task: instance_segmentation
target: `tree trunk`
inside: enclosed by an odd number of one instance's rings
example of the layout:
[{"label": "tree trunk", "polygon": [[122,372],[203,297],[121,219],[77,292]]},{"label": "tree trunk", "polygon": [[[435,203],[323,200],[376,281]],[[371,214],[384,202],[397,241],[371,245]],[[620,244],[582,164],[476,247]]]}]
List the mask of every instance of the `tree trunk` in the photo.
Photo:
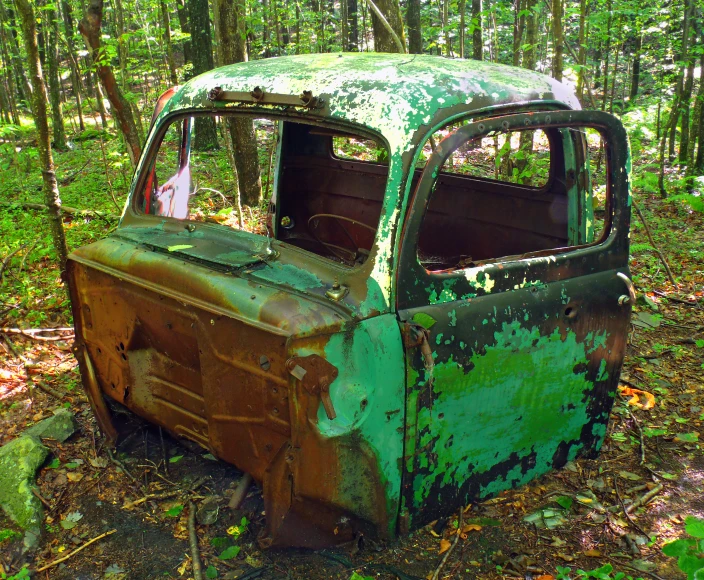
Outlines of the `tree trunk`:
[{"label": "tree trunk", "polygon": [[586,20],[587,0],[580,0],[579,32],[578,37],[579,48],[578,53],[578,63],[579,67],[577,75],[577,95],[580,100],[583,98],[584,90],[584,82],[586,66]]},{"label": "tree trunk", "polygon": [[[22,60],[18,42],[14,34],[11,31],[5,38],[10,58],[16,79],[15,86],[21,99],[30,102],[32,95],[32,88],[26,74],[24,64]],[[5,8],[4,2],[0,0],[0,26],[4,35],[5,26],[13,26],[14,16],[10,10]]]},{"label": "tree trunk", "polygon": [[523,52],[522,67],[534,71],[537,61],[538,24],[538,18],[536,8],[538,4],[538,0],[526,0],[526,10],[531,13],[527,16],[526,27],[526,47]]},{"label": "tree trunk", "polygon": [[[690,150],[690,161],[688,165],[688,170],[691,175],[700,175],[704,174],[704,76],[700,76],[698,95],[694,107],[694,117],[692,127],[692,133],[696,136],[697,146],[697,152],[695,157],[694,150],[694,142]],[[700,57],[700,71],[704,71],[704,52]]]},{"label": "tree trunk", "polygon": [[564,41],[563,34],[562,15],[564,7],[562,0],[552,0],[553,51],[552,75],[557,81],[562,81],[563,71],[563,61]]},{"label": "tree trunk", "polygon": [[79,29],[85,40],[87,46],[90,51],[99,77],[112,107],[113,114],[116,118],[121,131],[125,139],[129,156],[133,166],[135,166],[141,154],[141,146],[135,121],[129,104],[118,87],[114,74],[108,60],[101,52],[101,28],[103,13],[103,0],[90,0],[84,17],[79,24]]},{"label": "tree trunk", "polygon": [[58,259],[60,271],[63,278],[68,252],[65,239],[61,213],[61,202],[54,167],[50,142],[46,105],[48,101],[38,51],[35,12],[29,0],[15,0],[20,19],[24,42],[27,53],[27,63],[31,76],[34,89],[32,96],[32,110],[38,135],[37,143],[42,169],[44,201],[47,209],[52,240]]},{"label": "tree trunk", "polygon": [[[228,133],[232,143],[240,200],[243,205],[259,206],[262,196],[261,174],[258,156],[258,147],[252,119],[248,117],[237,117],[231,116],[226,118]],[[216,24],[217,56],[218,66],[247,61],[245,15],[245,0],[215,0],[213,8]]]},{"label": "tree trunk", "polygon": [[60,91],[59,58],[59,25],[56,11],[53,4],[48,4],[46,8],[46,16],[48,21],[49,33],[49,38],[47,54],[49,95],[51,104],[54,148],[58,150],[63,151],[67,149],[66,136],[64,125],[63,114]]},{"label": "tree trunk", "polygon": [[676,60],[683,63],[678,76],[673,108],[671,114],[672,118],[669,124],[669,142],[668,155],[670,159],[674,158],[675,151],[676,131],[677,125],[684,108],[689,106],[689,103],[684,103],[682,97],[684,89],[684,81],[689,59],[689,46],[690,24],[691,16],[694,4],[693,0],[685,0],[683,18],[681,51],[679,56]]},{"label": "tree trunk", "polygon": [[[409,53],[416,54],[422,54],[421,10],[420,0],[409,0],[407,10],[407,22],[409,42]],[[463,26],[461,23],[460,28],[460,47],[461,55],[463,58],[462,49],[464,34]],[[463,7],[465,0],[460,0],[460,11],[461,19],[464,20],[463,11]]]},{"label": "tree trunk", "polygon": [[73,19],[71,13],[71,8],[67,0],[61,0],[61,9],[68,52],[67,56],[71,72],[71,79],[77,107],[77,111],[79,119],[79,127],[81,131],[85,131],[85,126],[82,108],[82,85],[76,55],[74,39],[74,34]]},{"label": "tree trunk", "polygon": [[399,0],[366,0],[371,10],[371,14],[375,52],[405,53],[405,38]]},{"label": "tree trunk", "polygon": [[7,48],[7,42],[5,36],[5,29],[3,25],[4,20],[0,17],[0,55],[5,65],[4,69],[7,86],[7,94],[8,106],[10,110],[13,124],[18,125],[20,124],[19,116],[15,102],[17,97],[21,98],[21,90],[16,90],[15,77],[13,73],[12,61]]},{"label": "tree trunk", "polygon": [[[191,29],[191,42],[193,66],[193,73],[197,75],[208,71],[214,68],[211,34],[211,26],[207,0],[188,0],[188,5]],[[194,148],[198,150],[214,149],[218,147],[216,126],[213,117],[197,117],[195,121],[195,127]]]},{"label": "tree trunk", "polygon": [[472,58],[475,60],[483,60],[483,42],[482,19],[482,0],[472,0],[472,23],[471,27],[472,31],[473,53]]},{"label": "tree trunk", "polygon": [[521,48],[525,31],[526,17],[524,13],[526,9],[526,0],[515,0],[514,4],[515,8],[514,25],[513,47],[512,64],[515,66],[520,66],[521,58]]},{"label": "tree trunk", "polygon": [[692,95],[694,80],[695,59],[691,58],[687,67],[686,76],[682,99],[683,106],[682,111],[680,129],[680,145],[678,159],[680,164],[683,165],[687,163],[690,137],[690,104]]},{"label": "tree trunk", "polygon": [[609,67],[611,44],[612,13],[612,0],[607,0],[607,9],[608,13],[606,37],[605,57],[603,81],[603,89],[602,110],[606,110],[607,99],[609,83]]},{"label": "tree trunk", "polygon": [[347,3],[347,13],[349,24],[349,44],[347,50],[352,51],[359,51],[359,33],[358,10],[358,0],[341,0]]},{"label": "tree trunk", "polygon": [[163,31],[163,39],[165,47],[168,66],[169,70],[170,80],[174,86],[178,83],[177,71],[174,58],[171,36],[169,11],[167,6],[165,0],[159,0]]},{"label": "tree trunk", "polygon": [[[190,34],[190,26],[188,16],[188,12],[184,0],[176,0],[176,6],[181,32],[186,34]],[[191,44],[190,40],[183,40],[182,47],[185,62],[192,62],[191,49]]]},{"label": "tree trunk", "polygon": [[122,90],[126,89],[127,76],[126,72],[128,55],[127,42],[124,36],[125,32],[124,17],[124,10],[122,4],[122,0],[114,0],[116,23],[116,32],[118,43],[118,55],[120,74],[120,82]]},{"label": "tree trunk", "polygon": [[636,42],[634,55],[632,64],[631,79],[631,83],[629,97],[631,101],[636,97],[639,91],[640,73],[642,43],[643,37],[642,33],[637,33],[636,38]]}]

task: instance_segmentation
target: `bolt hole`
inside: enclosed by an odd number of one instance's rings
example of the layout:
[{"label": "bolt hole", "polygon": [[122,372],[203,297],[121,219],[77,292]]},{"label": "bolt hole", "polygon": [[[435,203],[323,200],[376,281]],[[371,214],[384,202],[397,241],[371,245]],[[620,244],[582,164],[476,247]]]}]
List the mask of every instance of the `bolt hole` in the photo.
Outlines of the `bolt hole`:
[{"label": "bolt hole", "polygon": [[97,348],[97,351],[100,355],[102,352],[103,351],[99,348]]},{"label": "bolt hole", "polygon": [[120,350],[123,350],[123,352],[125,348],[123,343],[121,341],[119,345]]},{"label": "bolt hole", "polygon": [[366,399],[362,399],[360,403],[360,407],[363,412],[366,408],[368,404],[368,400]]},{"label": "bolt hole", "polygon": [[439,419],[444,419],[444,413],[439,413],[438,418]]},{"label": "bolt hole", "polygon": [[127,359],[126,355],[123,353],[122,352],[121,357],[122,359],[126,361]]},{"label": "bolt hole", "polygon": [[573,318],[576,314],[576,310],[572,307],[568,306],[565,310],[564,313],[565,317],[569,318]]}]

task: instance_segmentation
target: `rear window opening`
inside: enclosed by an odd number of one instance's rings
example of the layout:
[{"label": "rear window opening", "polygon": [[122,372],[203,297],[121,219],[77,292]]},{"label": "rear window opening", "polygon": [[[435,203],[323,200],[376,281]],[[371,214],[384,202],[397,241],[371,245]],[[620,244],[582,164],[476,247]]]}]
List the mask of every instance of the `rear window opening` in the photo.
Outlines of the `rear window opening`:
[{"label": "rear window opening", "polygon": [[[606,162],[601,134],[593,129],[577,127],[510,131],[466,141],[455,148],[440,167],[419,234],[417,259],[429,271],[455,270],[498,261],[553,253],[600,241],[606,233],[609,200],[605,183]],[[445,129],[426,142],[421,158],[429,159],[438,144],[454,131]]]},{"label": "rear window opening", "polygon": [[258,207],[239,207],[236,165],[223,117],[215,117],[218,147],[199,151],[194,144],[198,123],[191,117],[176,119],[169,124],[160,142],[150,170],[137,199],[137,207],[143,213],[192,222],[199,222],[250,232],[264,236],[268,234],[281,241],[348,266],[364,263],[371,251],[375,239],[388,177],[388,151],[382,140],[332,127],[325,127],[277,118],[250,118],[256,139],[263,203]]}]

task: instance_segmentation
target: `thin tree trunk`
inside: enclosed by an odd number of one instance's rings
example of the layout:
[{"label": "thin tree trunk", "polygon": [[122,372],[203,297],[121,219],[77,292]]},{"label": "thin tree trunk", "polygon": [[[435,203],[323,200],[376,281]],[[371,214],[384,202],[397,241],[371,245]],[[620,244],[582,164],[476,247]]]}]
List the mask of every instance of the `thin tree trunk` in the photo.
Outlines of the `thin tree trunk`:
[{"label": "thin tree trunk", "polygon": [[82,107],[82,85],[76,55],[74,39],[74,34],[73,19],[71,13],[71,8],[67,0],[61,0],[61,9],[67,48],[67,56],[71,73],[71,78],[74,96],[76,100],[77,111],[79,120],[79,127],[81,131],[85,131],[85,126]]},{"label": "thin tree trunk", "polygon": [[535,70],[537,59],[538,25],[538,18],[536,10],[538,4],[538,0],[526,0],[526,10],[531,13],[527,16],[526,27],[526,47],[523,52],[522,67],[530,70]]},{"label": "thin tree trunk", "polygon": [[578,35],[578,59],[577,86],[576,90],[578,98],[581,100],[583,99],[586,67],[586,22],[587,0],[580,0],[579,32]]},{"label": "thin tree trunk", "polygon": [[399,0],[375,0],[365,0],[371,10],[371,15],[373,30],[375,52],[386,52],[405,53],[405,38]]},{"label": "thin tree trunk", "polygon": [[[213,69],[214,65],[211,35],[211,25],[207,0],[188,0],[189,15],[191,28],[191,43],[194,75],[197,75]],[[214,149],[218,147],[216,126],[213,117],[197,117],[195,121],[195,127],[194,148],[198,150]]]},{"label": "thin tree trunk", "polygon": [[114,0],[116,24],[116,29],[118,44],[118,55],[120,75],[120,83],[122,90],[126,89],[127,76],[126,72],[127,66],[128,51],[127,46],[127,41],[124,35],[125,34],[124,13],[122,2],[122,0]]},{"label": "thin tree trunk", "polygon": [[[422,54],[421,11],[420,0],[409,0],[407,10],[407,21],[409,44],[409,53],[414,54]],[[464,30],[463,26],[464,20],[464,4],[466,0],[460,0],[460,16],[461,20],[460,29],[460,47],[461,57],[463,57],[463,48]]]},{"label": "thin tree trunk", "polygon": [[516,11],[514,21],[513,53],[512,58],[512,64],[515,66],[520,66],[521,60],[521,48],[525,31],[526,17],[525,13],[526,7],[526,0],[515,0],[515,9]]},{"label": "thin tree trunk", "polygon": [[66,243],[61,215],[61,202],[55,173],[50,141],[46,106],[48,101],[38,51],[36,28],[36,20],[34,10],[29,0],[14,0],[19,14],[32,82],[34,88],[32,96],[32,109],[38,136],[37,142],[42,171],[44,199],[47,211],[52,240],[58,259],[59,267],[62,277],[65,271],[68,252]]},{"label": "thin tree trunk", "polygon": [[349,43],[348,50],[353,51],[359,51],[359,31],[358,8],[358,0],[341,0],[347,2],[347,13],[349,21]]},{"label": "thin tree trunk", "polygon": [[563,34],[562,15],[564,7],[562,0],[552,0],[553,57],[552,70],[552,75],[557,81],[562,81],[563,71],[563,63],[564,41]]},{"label": "thin tree trunk", "polygon": [[170,80],[174,86],[178,83],[177,71],[173,51],[170,26],[170,20],[169,11],[167,6],[165,0],[159,0],[163,31],[163,39],[165,47],[168,66],[169,70]]},{"label": "thin tree trunk", "polygon": [[689,43],[690,23],[694,0],[685,0],[683,18],[681,51],[679,56],[676,60],[683,63],[678,76],[676,91],[673,108],[671,114],[672,118],[669,124],[669,144],[668,153],[669,159],[673,159],[675,155],[676,129],[684,107],[689,106],[689,103],[683,103],[684,84],[689,58]]},{"label": "thin tree trunk", "polygon": [[[258,147],[252,119],[244,116],[230,116],[225,119],[234,154],[235,169],[237,176],[240,204],[257,207],[260,203],[262,196],[261,173],[258,156]],[[247,61],[245,37],[246,33],[245,22],[245,0],[215,0],[213,9],[216,23],[217,53],[218,66]]]},{"label": "thin tree trunk", "polygon": [[636,38],[635,52],[634,54],[631,73],[631,84],[629,96],[630,100],[634,100],[639,91],[641,63],[641,57],[643,34],[641,33],[637,33]]},{"label": "thin tree trunk", "polygon": [[60,91],[59,60],[59,29],[58,16],[53,3],[46,6],[46,16],[48,21],[49,33],[49,38],[47,54],[48,70],[48,78],[49,94],[51,106],[54,147],[57,150],[63,151],[67,149],[66,137]]},{"label": "thin tree trunk", "polygon": [[690,104],[692,95],[694,80],[695,59],[691,58],[687,67],[682,100],[683,105],[681,117],[680,130],[680,144],[678,160],[681,165],[686,164],[688,157],[690,141]]},{"label": "thin tree trunk", "polygon": [[[181,32],[185,34],[190,34],[191,31],[188,16],[188,12],[184,0],[176,0],[176,6]],[[187,39],[182,41],[182,47],[185,62],[192,62],[191,47],[191,41]]]},{"label": "thin tree trunk", "polygon": [[483,60],[483,41],[482,18],[482,0],[472,0],[472,41],[473,51],[472,58],[479,61]]},{"label": "thin tree trunk", "polygon": [[[704,72],[700,76],[698,93],[695,108],[692,130],[693,134],[696,135],[697,145],[697,150],[696,157],[694,154],[694,143],[690,149],[690,161],[688,165],[688,170],[691,175],[699,175],[704,174]],[[704,71],[704,53],[700,57],[700,71]]]},{"label": "thin tree trunk", "polygon": [[[17,39],[12,32],[5,37],[10,57],[16,78],[15,87],[19,95],[21,100],[31,101],[32,95],[32,88],[27,77],[21,55]],[[5,7],[4,2],[0,1],[0,28],[5,29],[5,26],[12,26],[14,17],[11,11]]]},{"label": "thin tree trunk", "polygon": [[129,157],[134,167],[141,154],[141,146],[135,121],[129,104],[118,87],[114,74],[106,59],[101,56],[101,28],[103,13],[103,0],[90,0],[85,16],[80,23],[79,28],[91,53],[99,77],[112,107],[113,114],[116,118],[121,131],[125,139]]},{"label": "thin tree trunk", "polygon": [[5,65],[4,69],[7,86],[8,102],[8,106],[10,110],[13,124],[20,125],[20,120],[15,101],[17,97],[22,98],[21,90],[16,90],[15,78],[12,65],[12,61],[7,48],[7,42],[5,38],[5,29],[3,25],[3,20],[0,16],[0,55]]},{"label": "thin tree trunk", "polygon": [[612,13],[612,0],[607,0],[607,9],[608,13],[606,39],[605,56],[603,83],[603,89],[602,110],[606,111],[606,106],[608,94],[609,82],[609,67],[611,44]]}]

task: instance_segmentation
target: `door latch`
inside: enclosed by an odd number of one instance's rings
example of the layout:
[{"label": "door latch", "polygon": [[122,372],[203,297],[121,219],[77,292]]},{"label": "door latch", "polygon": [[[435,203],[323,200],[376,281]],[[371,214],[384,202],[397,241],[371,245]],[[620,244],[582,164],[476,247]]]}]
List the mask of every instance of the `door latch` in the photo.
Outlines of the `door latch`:
[{"label": "door latch", "polygon": [[309,394],[315,396],[319,396],[329,420],[334,420],[336,417],[336,412],[330,394],[330,385],[337,377],[339,373],[337,368],[320,355],[315,354],[304,357],[293,357],[287,360],[286,366],[290,374],[300,381],[302,385]]}]

